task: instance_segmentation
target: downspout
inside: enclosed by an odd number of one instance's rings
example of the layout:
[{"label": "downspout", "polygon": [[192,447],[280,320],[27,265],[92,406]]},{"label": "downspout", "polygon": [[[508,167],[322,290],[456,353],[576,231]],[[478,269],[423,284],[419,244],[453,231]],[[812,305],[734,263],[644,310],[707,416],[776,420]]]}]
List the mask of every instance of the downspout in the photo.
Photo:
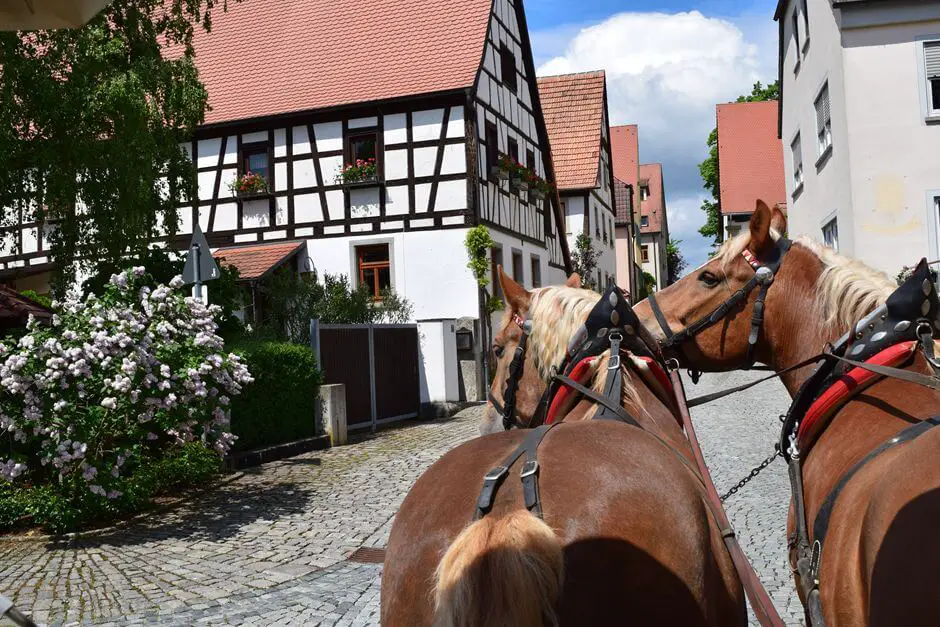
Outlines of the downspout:
[{"label": "downspout", "polygon": [[[478,134],[476,126],[476,113],[473,101],[474,87],[466,91],[466,108],[464,117],[465,123],[467,173],[468,179],[467,198],[470,209],[470,224],[476,227],[479,223],[479,173]],[[474,276],[474,282],[477,288],[478,308],[478,331],[475,335],[475,344],[474,348],[476,367],[477,391],[475,400],[481,401],[486,398],[485,392],[488,386],[488,361],[485,357],[489,341],[488,337],[489,323],[486,312],[486,293],[483,287],[478,284]]]}]

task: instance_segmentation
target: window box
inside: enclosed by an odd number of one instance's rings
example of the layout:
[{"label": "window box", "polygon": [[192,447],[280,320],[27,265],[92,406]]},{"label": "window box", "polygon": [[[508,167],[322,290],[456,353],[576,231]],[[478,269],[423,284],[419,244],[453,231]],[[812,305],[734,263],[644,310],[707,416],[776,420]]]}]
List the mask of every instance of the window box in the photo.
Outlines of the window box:
[{"label": "window box", "polygon": [[546,192],[538,187],[534,187],[529,190],[529,196],[530,200],[535,201],[540,201],[546,199]]},{"label": "window box", "polygon": [[525,177],[518,174],[515,176],[510,176],[510,185],[511,189],[521,192],[527,192],[529,189],[529,184]]},{"label": "window box", "polygon": [[510,174],[509,170],[505,169],[500,165],[495,165],[490,168],[490,178],[494,178],[500,180],[507,180],[510,178]]},{"label": "window box", "polygon": [[347,188],[354,188],[378,186],[382,184],[382,182],[376,174],[375,176],[361,178],[356,180],[344,180],[341,184]]},{"label": "window box", "polygon": [[249,171],[239,176],[229,184],[229,188],[233,195],[241,199],[268,196],[270,192],[268,182],[264,176],[260,174]]},{"label": "window box", "polygon": [[374,158],[356,159],[355,161],[344,166],[337,175],[335,179],[336,183],[348,186],[360,184],[371,185],[377,184],[378,178],[377,166]]}]

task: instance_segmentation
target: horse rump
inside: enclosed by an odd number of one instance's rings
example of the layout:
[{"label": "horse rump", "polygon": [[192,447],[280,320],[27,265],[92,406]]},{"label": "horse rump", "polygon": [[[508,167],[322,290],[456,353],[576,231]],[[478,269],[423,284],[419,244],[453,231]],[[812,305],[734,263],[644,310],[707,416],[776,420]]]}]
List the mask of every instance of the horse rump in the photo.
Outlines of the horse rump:
[{"label": "horse rump", "polygon": [[555,607],[560,595],[563,582],[563,548],[561,540],[544,521],[525,510],[517,510],[503,517],[487,516],[466,527],[446,551],[437,568],[434,627],[486,627],[500,625],[519,627],[557,626]]}]

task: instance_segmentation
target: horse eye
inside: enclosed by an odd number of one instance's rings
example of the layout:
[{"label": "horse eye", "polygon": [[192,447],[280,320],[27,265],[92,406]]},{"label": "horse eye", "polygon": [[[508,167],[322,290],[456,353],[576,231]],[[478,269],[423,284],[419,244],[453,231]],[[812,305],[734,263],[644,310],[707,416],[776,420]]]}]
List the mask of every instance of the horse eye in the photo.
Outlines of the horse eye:
[{"label": "horse eye", "polygon": [[703,283],[709,288],[717,286],[720,282],[720,279],[710,272],[708,271],[702,271],[698,278]]},{"label": "horse eye", "polygon": [[493,348],[494,353],[497,358],[501,358],[504,352],[504,347],[500,345],[494,345]]}]

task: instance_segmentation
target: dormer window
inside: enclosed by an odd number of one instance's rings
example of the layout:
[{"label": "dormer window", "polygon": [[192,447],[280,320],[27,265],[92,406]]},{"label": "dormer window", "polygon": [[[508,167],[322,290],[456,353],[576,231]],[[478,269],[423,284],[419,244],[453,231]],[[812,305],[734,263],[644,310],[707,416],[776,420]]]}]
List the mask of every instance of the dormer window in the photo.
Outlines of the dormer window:
[{"label": "dormer window", "polygon": [[500,51],[501,81],[511,92],[516,93],[517,89],[517,83],[516,62],[515,57],[512,51],[506,44],[501,44]]}]

